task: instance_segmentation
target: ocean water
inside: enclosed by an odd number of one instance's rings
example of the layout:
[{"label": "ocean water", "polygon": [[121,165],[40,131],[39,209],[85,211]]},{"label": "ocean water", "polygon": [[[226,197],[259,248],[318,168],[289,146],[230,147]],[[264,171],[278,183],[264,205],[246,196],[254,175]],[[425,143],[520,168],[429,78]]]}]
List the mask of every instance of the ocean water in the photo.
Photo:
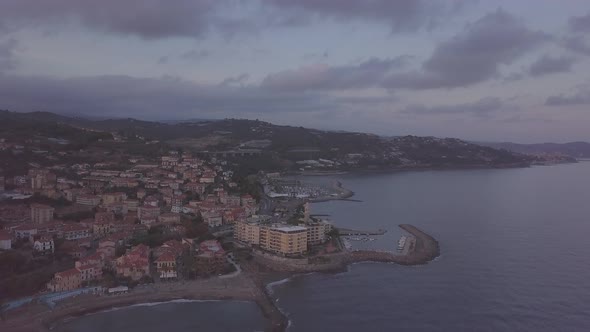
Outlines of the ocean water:
[{"label": "ocean water", "polygon": [[295,277],[275,287],[273,292],[282,310],[289,313],[292,331],[590,331],[590,163],[583,163],[522,169],[414,172],[408,173],[337,176],[363,203],[335,202],[313,204],[313,213],[330,214],[335,224],[353,228],[383,228],[391,231],[383,239],[372,242],[377,249],[392,250],[401,232],[396,226],[401,223],[414,224],[437,238],[441,247],[441,257],[424,266],[406,267],[393,264],[365,263],[352,265],[347,272],[335,275],[317,274]]},{"label": "ocean water", "polygon": [[[378,263],[363,263],[352,265],[347,272],[336,274],[308,274],[273,284],[272,293],[281,309],[289,315],[291,331],[590,331],[590,162],[564,165],[518,169],[407,172],[402,173],[351,175],[307,179],[311,181],[340,180],[361,202],[338,201],[313,204],[311,213],[328,214],[336,226],[363,229],[388,229],[387,234],[371,242],[353,242],[354,246],[367,246],[382,250],[393,250],[402,231],[396,226],[404,222],[416,225],[439,240],[442,255],[427,265],[412,267]],[[251,331],[264,326],[261,315],[254,304],[216,302],[131,308],[88,316],[69,322],[69,331],[161,331],[154,321],[163,320],[177,331]],[[127,314],[131,310],[133,321]]]}]

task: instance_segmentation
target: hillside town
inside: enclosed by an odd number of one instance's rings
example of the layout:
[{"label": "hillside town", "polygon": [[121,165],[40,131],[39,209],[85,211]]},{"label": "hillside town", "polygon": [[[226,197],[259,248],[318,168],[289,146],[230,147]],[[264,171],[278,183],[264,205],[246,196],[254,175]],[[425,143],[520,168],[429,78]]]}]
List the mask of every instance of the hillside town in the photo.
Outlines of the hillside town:
[{"label": "hillside town", "polygon": [[[64,164],[44,167],[33,164],[21,175],[0,178],[4,197],[0,204],[0,258],[8,269],[2,274],[5,299],[34,294],[59,293],[91,289],[110,293],[126,292],[138,285],[210,277],[235,273],[239,268],[231,252],[254,252],[285,258],[303,257],[317,251],[319,247],[327,243],[330,251],[337,251],[337,246],[328,241],[333,230],[329,223],[311,217],[308,204],[303,195],[266,197],[262,184],[268,179],[264,173],[250,180],[238,177],[226,161],[215,158],[200,158],[189,153],[172,150],[151,162],[138,158],[130,158],[131,167],[122,170],[109,162]],[[317,188],[315,194],[325,192]]]}]

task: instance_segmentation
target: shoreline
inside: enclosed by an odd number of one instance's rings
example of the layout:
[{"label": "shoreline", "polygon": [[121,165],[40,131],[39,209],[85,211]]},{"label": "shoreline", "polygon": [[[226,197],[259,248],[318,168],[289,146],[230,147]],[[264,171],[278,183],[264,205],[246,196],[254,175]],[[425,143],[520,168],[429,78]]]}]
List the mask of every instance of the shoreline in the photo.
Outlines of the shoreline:
[{"label": "shoreline", "polygon": [[346,272],[351,264],[363,262],[386,262],[409,266],[426,264],[440,255],[440,249],[437,241],[431,236],[414,226],[406,224],[398,226],[417,238],[413,251],[405,255],[395,255],[389,252],[369,251],[348,251],[334,255],[339,258],[333,262],[325,264],[309,264],[304,268],[289,267],[285,270],[273,268],[273,264],[260,265],[255,263],[247,263],[243,265],[244,272],[240,277],[229,279],[205,279],[144,286],[127,294],[110,296],[84,295],[58,303],[53,310],[42,304],[31,304],[24,308],[15,312],[8,312],[0,322],[0,331],[26,332],[34,331],[43,332],[49,331],[58,324],[67,320],[118,308],[127,308],[135,305],[160,302],[167,303],[180,300],[199,301],[244,301],[256,303],[267,322],[266,331],[276,332],[285,331],[290,323],[288,316],[277,306],[272,290],[277,281],[286,280],[285,282],[296,276],[312,273],[339,273]]}]

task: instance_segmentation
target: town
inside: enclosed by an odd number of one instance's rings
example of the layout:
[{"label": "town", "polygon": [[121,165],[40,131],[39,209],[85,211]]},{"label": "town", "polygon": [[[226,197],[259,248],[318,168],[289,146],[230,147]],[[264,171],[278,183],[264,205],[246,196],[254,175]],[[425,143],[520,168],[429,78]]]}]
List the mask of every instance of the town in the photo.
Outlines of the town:
[{"label": "town", "polygon": [[[171,150],[153,160],[129,158],[129,168],[124,169],[107,161],[93,164],[84,163],[62,164],[43,167],[33,162],[23,175],[0,178],[4,197],[0,204],[0,257],[3,268],[2,292],[4,299],[35,295],[56,293],[60,299],[87,292],[116,293],[130,291],[136,285],[196,279],[235,273],[241,269],[235,260],[257,253],[266,257],[299,258],[319,252],[334,252],[339,250],[339,243],[329,235],[336,234],[330,223],[311,217],[307,198],[334,194],[319,187],[297,187],[303,194],[284,195],[271,192],[269,183],[276,183],[278,174],[261,174],[249,179],[239,179],[226,161],[215,157],[202,159],[187,152]],[[295,190],[292,186],[285,187],[283,180],[280,187]]]}]

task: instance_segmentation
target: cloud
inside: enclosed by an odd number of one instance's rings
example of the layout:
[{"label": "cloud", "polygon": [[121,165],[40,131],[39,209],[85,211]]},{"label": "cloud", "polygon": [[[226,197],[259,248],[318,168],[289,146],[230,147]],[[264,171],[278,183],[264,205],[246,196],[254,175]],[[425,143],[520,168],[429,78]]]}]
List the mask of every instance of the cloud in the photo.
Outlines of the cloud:
[{"label": "cloud", "polygon": [[148,39],[171,37],[200,37],[209,31],[212,26],[224,27],[230,25],[232,21],[215,16],[220,3],[216,0],[177,0],[173,1],[161,0],[103,0],[99,1],[91,0],[64,0],[48,1],[26,0],[3,0],[0,4],[0,24],[7,28],[18,28],[24,25],[58,24],[72,20],[89,28],[111,33],[137,36]]},{"label": "cloud", "polygon": [[207,50],[190,50],[180,55],[181,59],[194,61],[203,59],[209,57],[211,54],[211,52]]},{"label": "cloud", "polygon": [[438,20],[445,16],[455,12],[463,5],[464,1],[453,1],[444,3],[421,0],[373,0],[369,1],[349,0],[262,0],[262,3],[287,11],[288,15],[284,22],[292,24],[300,24],[309,21],[309,16],[314,15],[346,22],[352,19],[383,22],[391,26],[392,31],[414,31],[424,27],[431,27],[436,24]]},{"label": "cloud", "polygon": [[4,41],[0,41],[0,72],[1,72],[7,69],[12,69],[14,66],[16,61],[15,56],[15,50],[18,44],[17,40],[13,38]]},{"label": "cloud", "polygon": [[590,13],[587,14],[582,16],[575,16],[570,18],[568,23],[571,30],[578,32],[590,32]]},{"label": "cloud", "polygon": [[220,84],[222,86],[244,86],[244,85],[250,77],[250,75],[246,73],[234,77],[230,77],[223,80]]},{"label": "cloud", "polygon": [[585,105],[590,105],[590,90],[583,90],[572,94],[566,95],[562,94],[548,97],[545,102],[545,105],[550,106],[562,106]]},{"label": "cloud", "polygon": [[373,58],[356,65],[332,66],[324,64],[317,64],[300,68],[295,70],[284,71],[268,75],[262,82],[261,87],[276,91],[298,91],[360,89],[378,86],[388,73],[404,66],[408,62],[409,56],[398,56],[400,57],[384,59]]},{"label": "cloud", "polygon": [[564,38],[562,41],[563,46],[568,49],[574,52],[590,56],[590,46],[582,36],[571,36]]},{"label": "cloud", "polygon": [[510,64],[549,38],[545,33],[528,29],[522,22],[502,9],[488,14],[473,23],[469,24],[454,37],[438,45],[431,56],[423,64],[421,70],[391,75],[384,81],[384,86],[390,88],[425,89],[463,87],[488,80],[498,75],[499,66],[503,64]]},{"label": "cloud", "polygon": [[544,55],[534,62],[533,62],[529,68],[529,74],[536,77],[554,73],[569,72],[572,66],[575,62],[575,58],[571,57],[564,56],[558,57],[552,57],[548,55]]},{"label": "cloud", "polygon": [[450,105],[427,106],[416,104],[407,106],[400,111],[400,113],[410,115],[441,115],[464,114],[468,114],[481,117],[486,117],[495,112],[507,109],[507,105],[499,98],[495,97],[487,97],[471,103],[466,103]]},{"label": "cloud", "polygon": [[[354,105],[353,101],[316,93],[284,92],[271,91],[255,86],[235,86],[247,79],[247,75],[242,75],[236,78],[226,80],[225,84],[213,85],[201,84],[173,77],[151,78],[141,78],[119,75],[82,77],[63,79],[45,76],[17,76],[0,74],[0,108],[15,111],[46,111],[71,114],[102,114],[106,116],[126,116],[147,119],[175,119],[199,116],[216,117],[238,116],[248,114],[259,114],[301,112],[337,111],[348,105]],[[372,99],[368,97],[361,101],[368,103]]]}]

